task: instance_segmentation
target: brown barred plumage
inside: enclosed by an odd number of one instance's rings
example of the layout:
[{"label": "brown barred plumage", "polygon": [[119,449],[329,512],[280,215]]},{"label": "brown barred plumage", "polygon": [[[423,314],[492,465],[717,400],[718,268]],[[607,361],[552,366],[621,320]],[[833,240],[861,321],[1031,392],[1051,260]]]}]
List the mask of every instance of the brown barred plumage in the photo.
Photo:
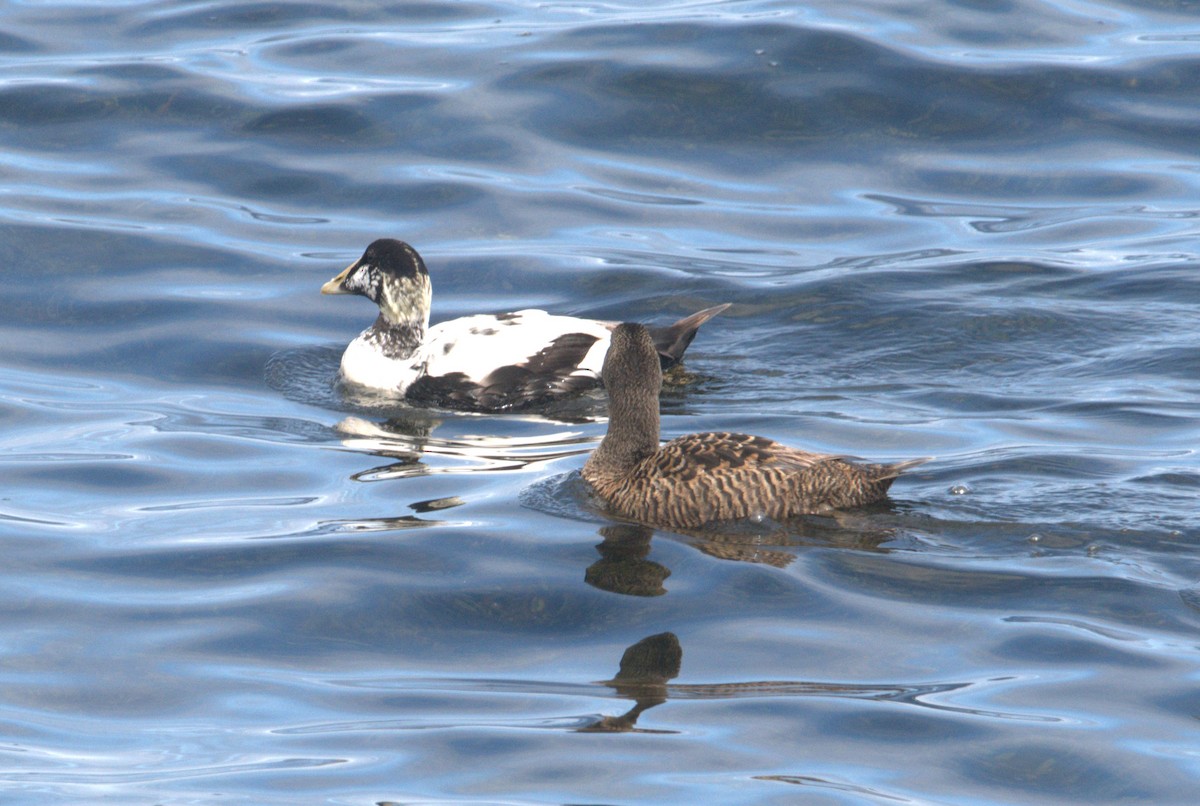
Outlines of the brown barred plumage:
[{"label": "brown barred plumage", "polygon": [[610,399],[609,431],[583,467],[582,476],[617,515],[646,523],[681,528],[694,528],[717,522],[760,517],[783,521],[803,515],[857,507],[885,500],[888,488],[900,473],[924,460],[887,464],[853,464],[838,456],[801,451],[762,437],[733,433],[701,433],[685,435],[659,446],[658,396],[661,385],[661,371],[653,342],[643,325],[625,323],[615,328],[603,368],[603,380]]}]

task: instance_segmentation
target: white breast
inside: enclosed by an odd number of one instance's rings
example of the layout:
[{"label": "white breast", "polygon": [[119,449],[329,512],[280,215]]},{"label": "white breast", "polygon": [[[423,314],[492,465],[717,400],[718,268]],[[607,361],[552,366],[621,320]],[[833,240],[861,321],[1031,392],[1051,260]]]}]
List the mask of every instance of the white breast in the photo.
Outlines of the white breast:
[{"label": "white breast", "polygon": [[403,394],[409,385],[419,378],[421,373],[420,354],[403,360],[391,359],[384,355],[379,346],[364,338],[365,332],[348,345],[341,359],[341,375],[346,380],[365,387]]}]

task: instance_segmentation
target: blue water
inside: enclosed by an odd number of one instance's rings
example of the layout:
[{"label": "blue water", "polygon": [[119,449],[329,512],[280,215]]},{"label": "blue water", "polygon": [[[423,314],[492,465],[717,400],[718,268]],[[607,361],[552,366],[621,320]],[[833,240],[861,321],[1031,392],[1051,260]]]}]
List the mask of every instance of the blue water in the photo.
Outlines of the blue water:
[{"label": "blue water", "polygon": [[[0,8],[0,796],[4,803],[939,803],[1193,803],[1200,788],[1200,533],[1196,518],[1200,184],[1200,19],[1194,2],[958,2],[358,3],[10,3]],[[795,530],[681,534],[612,523],[590,505],[575,474],[604,430],[601,395],[537,416],[473,416],[347,397],[334,383],[340,349],[375,316],[365,299],[320,297],[318,288],[380,236],[404,237],[424,254],[434,281],[434,319],[523,308],[660,323],[723,301],[734,307],[706,325],[663,397],[664,434],[742,429],[801,446],[881,460],[934,457],[895,485],[890,509],[814,519]]]}]

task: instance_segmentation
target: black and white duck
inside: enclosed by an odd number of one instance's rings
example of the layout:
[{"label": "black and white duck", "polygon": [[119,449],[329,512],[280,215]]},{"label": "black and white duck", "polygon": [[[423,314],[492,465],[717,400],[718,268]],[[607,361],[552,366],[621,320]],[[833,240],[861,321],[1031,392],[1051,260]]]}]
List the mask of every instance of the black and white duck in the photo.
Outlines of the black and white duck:
[{"label": "black and white duck", "polygon": [[647,524],[679,528],[696,528],[715,523],[763,517],[779,521],[882,502],[894,480],[905,470],[926,460],[921,459],[891,464],[856,464],[835,455],[812,453],[786,446],[767,438],[735,433],[693,433],[659,445],[661,368],[652,339],[643,325],[626,323],[614,328],[601,375],[610,401],[607,434],[585,463],[581,476],[615,515]]},{"label": "black and white duck", "polygon": [[[370,244],[360,258],[322,286],[322,294],[361,294],[379,306],[377,320],[349,344],[341,359],[341,377],[352,384],[425,403],[466,410],[493,411],[530,407],[597,386],[614,323],[552,314],[539,310],[467,316],[430,326],[431,286],[425,263],[413,247],[396,239],[379,239]],[[700,311],[668,326],[650,330],[662,366],[677,363],[703,323],[730,306],[726,303]]]}]

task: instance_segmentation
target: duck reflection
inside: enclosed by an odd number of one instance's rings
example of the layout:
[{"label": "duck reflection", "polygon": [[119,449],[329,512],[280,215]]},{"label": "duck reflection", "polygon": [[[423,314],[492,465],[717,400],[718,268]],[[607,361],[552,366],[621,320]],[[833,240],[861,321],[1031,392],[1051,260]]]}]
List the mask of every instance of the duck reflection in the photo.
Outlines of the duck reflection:
[{"label": "duck reflection", "polygon": [[[333,427],[345,450],[389,460],[349,474],[352,481],[371,482],[433,475],[516,470],[533,467],[587,451],[587,439],[581,432],[571,431],[508,437],[468,435],[451,438],[436,437],[432,433],[446,422],[433,412],[414,408],[394,413],[384,421],[373,421],[354,416],[345,417]],[[325,531],[372,531],[425,526],[438,519],[406,516],[326,522],[320,526]],[[462,497],[452,495],[408,504],[419,515],[440,512],[466,503]],[[470,415],[444,414],[458,425],[475,422],[477,418]],[[545,420],[534,418],[540,426]]]},{"label": "duck reflection", "polygon": [[593,587],[614,593],[636,596],[658,596],[667,593],[663,583],[671,572],[666,567],[656,562],[646,559],[650,551],[653,530],[648,527],[632,524],[616,524],[600,528],[599,533],[604,540],[595,547],[601,557],[585,570],[585,582]]},{"label": "duck reflection", "polygon": [[485,435],[467,435],[456,438],[436,438],[431,434],[442,422],[429,413],[415,411],[411,416],[395,417],[379,423],[348,416],[335,426],[344,448],[394,460],[356,473],[350,477],[357,481],[373,481],[423,475],[524,469],[587,452],[589,439],[579,431],[562,431],[534,436],[505,437]]},{"label": "duck reflection", "polygon": [[[717,559],[770,565],[777,568],[787,567],[797,556],[790,548],[804,546],[822,546],[881,552],[890,550],[883,544],[895,538],[896,528],[867,525],[861,516],[839,513],[834,517],[817,519],[763,532],[748,528],[731,527],[724,531],[714,529],[690,531],[684,530],[659,531],[662,537],[679,541]],[[598,529],[603,541],[595,546],[600,558],[587,568],[584,575],[585,582],[593,587],[617,594],[647,597],[664,595],[667,591],[663,583],[671,574],[670,568],[648,558],[656,528],[630,523],[614,523]]]},{"label": "duck reflection", "polygon": [[638,719],[644,712],[673,698],[680,700],[715,700],[776,697],[831,698],[902,704],[936,711],[1026,722],[1057,723],[1063,719],[1052,715],[976,708],[956,705],[946,700],[953,693],[961,694],[977,685],[994,685],[995,679],[976,681],[905,683],[851,683],[803,680],[763,680],[728,683],[670,683],[680,674],[682,657],[681,643],[673,632],[664,632],[646,637],[626,649],[620,661],[617,675],[613,679],[599,683],[613,689],[617,696],[635,701],[633,707],[621,715],[599,717],[575,729],[579,732],[674,732],[635,727]]},{"label": "duck reflection", "polygon": [[898,529],[881,522],[879,516],[893,510],[885,503],[869,510],[841,512],[803,517],[785,522],[763,521],[740,522],[695,530],[671,530],[691,545],[709,556],[719,559],[764,564],[784,568],[796,558],[796,552],[787,550],[805,547],[839,548],[883,553],[891,550],[885,544],[896,538]]},{"label": "duck reflection", "polygon": [[377,466],[351,475],[351,480],[366,481],[377,477],[402,475],[421,466],[420,458],[433,431],[442,421],[415,412],[410,416],[399,416],[377,423],[353,416],[345,418],[334,426],[345,448],[352,451],[361,452],[393,460],[389,464]]},{"label": "duck reflection", "polygon": [[672,632],[664,632],[644,638],[626,649],[620,661],[617,676],[603,684],[611,687],[619,697],[634,700],[634,706],[624,714],[617,716],[605,716],[579,729],[580,732],[626,732],[634,730],[638,719],[643,712],[668,700],[668,682],[679,675],[683,650],[678,639]]}]

